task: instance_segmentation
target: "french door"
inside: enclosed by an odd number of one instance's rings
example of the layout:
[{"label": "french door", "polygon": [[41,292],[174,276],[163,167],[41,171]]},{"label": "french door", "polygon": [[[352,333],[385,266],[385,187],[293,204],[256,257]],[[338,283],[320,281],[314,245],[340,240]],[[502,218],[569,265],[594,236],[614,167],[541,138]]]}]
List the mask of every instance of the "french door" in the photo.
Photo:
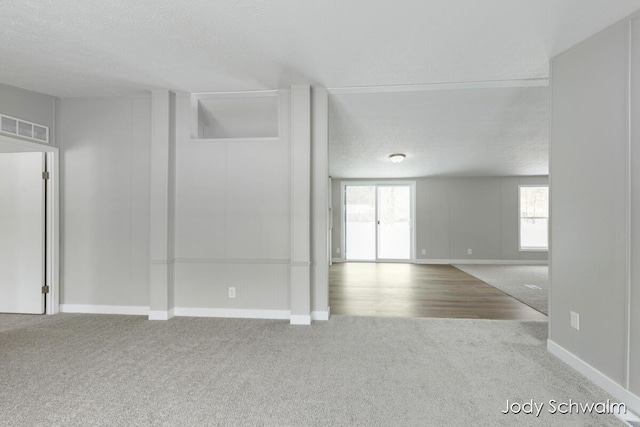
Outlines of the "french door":
[{"label": "french door", "polygon": [[357,184],[345,183],[343,187],[344,203],[344,256],[346,260],[357,261],[400,260],[412,260],[413,244],[413,184]]}]

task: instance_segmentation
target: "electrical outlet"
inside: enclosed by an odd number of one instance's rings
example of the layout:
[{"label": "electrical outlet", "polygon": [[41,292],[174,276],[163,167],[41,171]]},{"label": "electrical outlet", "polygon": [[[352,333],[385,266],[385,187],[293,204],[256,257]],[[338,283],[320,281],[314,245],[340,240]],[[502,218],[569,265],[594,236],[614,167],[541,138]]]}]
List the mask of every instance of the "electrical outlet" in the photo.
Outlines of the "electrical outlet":
[{"label": "electrical outlet", "polygon": [[467,251],[468,255],[472,255],[472,251],[473,253],[472,249],[468,249]]},{"label": "electrical outlet", "polygon": [[337,248],[336,249],[336,254],[340,254],[340,250],[341,251],[339,247]]},{"label": "electrical outlet", "polygon": [[426,255],[426,249],[422,249],[421,252],[422,255]]},{"label": "electrical outlet", "polygon": [[228,294],[229,298],[236,298],[236,288],[234,287],[229,287],[228,290]]},{"label": "electrical outlet", "polygon": [[570,314],[570,323],[571,327],[577,330],[579,330],[580,329],[579,324],[579,314],[575,312],[571,311]]}]

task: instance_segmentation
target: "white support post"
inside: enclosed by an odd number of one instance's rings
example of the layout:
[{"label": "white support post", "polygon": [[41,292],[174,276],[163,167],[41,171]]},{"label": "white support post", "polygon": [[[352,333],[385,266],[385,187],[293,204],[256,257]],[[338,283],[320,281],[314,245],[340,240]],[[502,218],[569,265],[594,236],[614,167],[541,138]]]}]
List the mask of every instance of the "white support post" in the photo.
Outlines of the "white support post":
[{"label": "white support post", "polygon": [[329,316],[328,285],[328,275],[330,251],[329,246],[329,209],[330,205],[329,194],[328,111],[328,90],[324,88],[313,88],[312,93],[312,155],[311,159],[312,185],[311,197],[312,216],[312,320],[328,320]]},{"label": "white support post", "polygon": [[151,194],[150,211],[150,305],[149,320],[167,320],[174,316],[174,190],[175,174],[174,167],[175,155],[175,95],[167,90],[157,90],[152,92],[152,125],[150,190]]},{"label": "white support post", "polygon": [[310,86],[292,86],[291,91],[291,264],[290,268],[291,292],[291,324],[309,325],[311,321],[311,271],[310,245],[311,231],[310,225],[311,203],[311,93]]}]

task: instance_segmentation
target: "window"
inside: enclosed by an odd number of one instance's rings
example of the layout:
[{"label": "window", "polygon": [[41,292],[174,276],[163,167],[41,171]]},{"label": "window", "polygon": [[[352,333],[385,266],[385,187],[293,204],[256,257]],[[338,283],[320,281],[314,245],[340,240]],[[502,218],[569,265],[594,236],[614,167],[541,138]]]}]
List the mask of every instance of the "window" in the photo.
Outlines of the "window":
[{"label": "window", "polygon": [[519,238],[521,251],[544,251],[548,250],[548,228],[549,206],[549,195],[548,186],[519,186]]}]

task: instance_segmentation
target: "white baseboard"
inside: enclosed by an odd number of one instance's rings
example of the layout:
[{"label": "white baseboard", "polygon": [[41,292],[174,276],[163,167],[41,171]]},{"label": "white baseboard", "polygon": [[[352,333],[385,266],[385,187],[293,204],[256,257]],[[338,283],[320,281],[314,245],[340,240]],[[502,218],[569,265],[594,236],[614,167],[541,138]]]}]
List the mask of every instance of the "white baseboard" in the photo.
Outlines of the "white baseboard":
[{"label": "white baseboard", "polygon": [[229,318],[267,319],[282,320],[290,320],[291,324],[310,325],[312,320],[324,321],[329,320],[330,311],[315,311],[310,315],[291,315],[290,310],[264,310],[242,309],[210,308],[199,308],[179,307],[166,311],[152,310],[148,307],[142,306],[120,306],[94,305],[60,304],[60,312],[67,313],[106,314],[131,315],[143,315],[148,316],[149,320],[168,320],[176,316],[196,317]]},{"label": "white baseboard", "polygon": [[330,316],[330,309],[326,311],[313,311],[311,314],[311,319],[315,321],[328,321]]},{"label": "white baseboard", "polygon": [[[507,265],[548,265],[548,260],[491,260],[469,259],[417,259],[413,260],[393,261],[381,261],[386,263],[393,262],[423,264],[479,264],[484,265],[484,264]],[[374,260],[370,261],[347,261],[340,258],[333,258],[331,263],[358,262],[378,262]]]},{"label": "white baseboard", "polygon": [[311,323],[311,315],[290,315],[290,321],[291,325],[310,325]]},{"label": "white baseboard", "polygon": [[640,414],[640,398],[608,377],[598,370],[554,342],[549,339],[547,341],[547,348],[548,352],[559,358],[562,361],[592,381],[607,392],[626,405],[627,409]]},{"label": "white baseboard", "polygon": [[548,260],[490,260],[468,259],[418,259],[414,262],[417,264],[477,264],[482,265],[486,264],[505,265],[548,265]]},{"label": "white baseboard", "polygon": [[151,310],[150,310],[148,316],[150,321],[151,320],[168,320],[174,317],[175,315],[175,309],[171,309],[167,311]]},{"label": "white baseboard", "polygon": [[201,308],[175,307],[175,316],[202,317],[227,318],[242,318],[265,319],[273,319],[288,320],[290,317],[290,311],[286,310],[264,310],[242,309],[212,308]]},{"label": "white baseboard", "polygon": [[75,313],[98,314],[107,314],[130,315],[148,315],[150,311],[148,306],[122,306],[100,305],[65,304],[60,304],[59,309],[61,313]]}]

